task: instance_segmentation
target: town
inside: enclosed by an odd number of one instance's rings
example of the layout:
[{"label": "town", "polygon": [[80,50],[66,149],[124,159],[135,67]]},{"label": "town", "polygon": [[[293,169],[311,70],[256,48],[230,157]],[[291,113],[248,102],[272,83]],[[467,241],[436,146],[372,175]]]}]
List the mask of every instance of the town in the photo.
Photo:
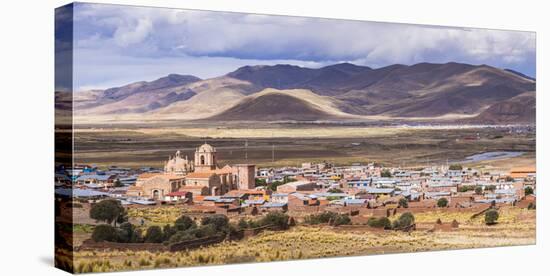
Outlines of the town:
[{"label": "town", "polygon": [[375,163],[355,164],[348,166],[337,166],[329,162],[303,163],[300,167],[258,168],[252,164],[241,164],[218,166],[216,148],[206,143],[197,147],[193,161],[179,151],[169,157],[163,169],[150,168],[132,169],[113,166],[103,170],[93,166],[86,165],[58,169],[56,176],[56,194],[90,202],[94,202],[106,198],[118,199],[124,206],[180,205],[194,212],[222,214],[232,217],[247,214],[275,211],[287,212],[298,219],[314,213],[329,211],[350,213],[352,223],[360,223],[375,215],[386,214],[402,209],[417,213],[432,208],[462,209],[467,208],[484,208],[490,205],[526,205],[535,206],[536,186],[536,172],[534,168],[519,168],[506,172],[479,171],[460,164],[455,164],[414,168],[384,167]]}]

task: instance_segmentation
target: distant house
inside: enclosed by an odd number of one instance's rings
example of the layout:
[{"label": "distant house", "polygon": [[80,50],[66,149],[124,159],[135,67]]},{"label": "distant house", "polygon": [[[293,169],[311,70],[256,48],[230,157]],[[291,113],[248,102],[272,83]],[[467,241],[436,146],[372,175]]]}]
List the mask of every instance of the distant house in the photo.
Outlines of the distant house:
[{"label": "distant house", "polygon": [[394,196],[395,192],[395,189],[391,188],[378,188],[368,187],[365,189],[366,193],[371,194],[377,197],[384,196]]},{"label": "distant house", "polygon": [[85,174],[87,175],[83,175],[79,176],[76,180],[77,185],[97,185],[98,189],[99,187],[103,188],[112,187],[117,176],[113,175],[107,175],[89,174]]},{"label": "distant house", "polygon": [[165,201],[175,202],[180,201],[185,201],[183,200],[191,201],[193,197],[193,193],[192,193],[188,191],[175,191],[177,192],[172,192],[165,195]]},{"label": "distant house", "polygon": [[260,206],[260,209],[268,211],[282,211],[284,212],[288,210],[288,207],[286,203],[281,203],[267,202]]},{"label": "distant house", "polygon": [[303,180],[301,181],[297,181],[291,182],[281,185],[277,187],[277,192],[280,193],[291,193],[299,191],[313,191],[317,186],[318,185],[314,182]]},{"label": "distant house", "polygon": [[534,167],[522,167],[518,168],[514,168],[510,170],[509,176],[515,179],[519,179],[530,178],[528,177],[534,178],[536,175],[536,168]]},{"label": "distant house", "polygon": [[319,205],[319,201],[316,196],[312,195],[306,195],[299,193],[293,193],[288,195],[288,202],[287,204],[292,207],[299,206],[297,207],[304,206],[314,206]]},{"label": "distant house", "polygon": [[366,199],[345,199],[343,200],[344,206],[365,206],[368,204],[368,200]]},{"label": "distant house", "polygon": [[86,189],[65,189],[61,188],[59,189],[55,189],[55,193],[56,195],[61,197],[76,198],[93,199],[97,199],[107,197],[109,196],[109,194],[104,192],[97,191]]},{"label": "distant house", "polygon": [[284,204],[288,203],[288,194],[284,193],[273,193],[271,196],[271,202],[278,203],[284,203]]}]

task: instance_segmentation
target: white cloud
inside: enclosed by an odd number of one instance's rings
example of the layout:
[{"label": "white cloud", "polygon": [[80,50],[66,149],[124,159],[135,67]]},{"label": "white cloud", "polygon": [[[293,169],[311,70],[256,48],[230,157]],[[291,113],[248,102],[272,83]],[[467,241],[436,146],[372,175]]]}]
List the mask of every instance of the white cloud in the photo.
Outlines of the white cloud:
[{"label": "white cloud", "polygon": [[[349,61],[375,67],[396,63],[409,64],[421,62],[443,62],[454,61],[476,64],[485,63],[500,67],[510,67],[534,75],[535,43],[535,33],[525,32],[428,26],[296,17],[274,16],[232,13],[92,4],[78,4],[75,15],[75,32],[77,51],[91,50],[108,53],[115,59],[120,56],[122,61],[134,64],[138,62],[178,64],[183,68],[189,68],[183,61],[202,60],[200,67],[190,68],[194,74],[206,76],[225,68],[221,59],[244,61],[262,63],[285,60],[303,64],[309,62],[324,64],[337,61]],[[89,67],[113,66],[111,60],[91,58]]]},{"label": "white cloud", "polygon": [[113,38],[118,46],[125,47],[138,43],[142,42],[150,33],[153,30],[152,23],[149,19],[143,18],[137,20],[136,26],[122,26],[117,29],[114,34]]}]

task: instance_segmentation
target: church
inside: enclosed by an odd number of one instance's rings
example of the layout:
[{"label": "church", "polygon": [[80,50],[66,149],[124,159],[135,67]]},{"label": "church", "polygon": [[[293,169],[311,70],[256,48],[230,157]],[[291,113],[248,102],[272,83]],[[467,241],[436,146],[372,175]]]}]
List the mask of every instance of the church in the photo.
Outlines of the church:
[{"label": "church", "polygon": [[183,157],[179,149],[173,157],[169,156],[168,160],[165,164],[163,173],[146,173],[139,175],[136,184],[128,189],[127,196],[145,197],[160,200],[164,199],[169,193],[176,192],[191,192],[194,196],[203,195],[222,195],[232,190],[242,190],[253,189],[255,186],[255,165],[247,164],[226,165],[220,169],[217,163],[217,152],[216,148],[204,142],[200,147],[196,148],[193,161],[189,160],[187,156]]}]

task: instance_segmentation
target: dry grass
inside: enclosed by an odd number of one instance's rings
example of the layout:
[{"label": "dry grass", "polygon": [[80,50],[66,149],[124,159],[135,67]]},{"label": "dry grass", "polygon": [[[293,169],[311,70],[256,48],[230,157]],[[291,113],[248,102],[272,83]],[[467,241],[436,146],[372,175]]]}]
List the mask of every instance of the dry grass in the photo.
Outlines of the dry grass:
[{"label": "dry grass", "polygon": [[172,206],[164,206],[160,207],[155,207],[133,208],[128,208],[128,218],[132,221],[143,219],[146,221],[147,225],[161,225],[172,224],[176,219],[182,215],[182,209],[178,207]]},{"label": "dry grass", "polygon": [[134,252],[126,251],[95,252],[85,251],[76,253],[76,268],[85,271],[111,271],[141,269],[160,267],[174,267],[247,262],[259,262],[341,256],[361,255],[438,250],[535,244],[535,212],[517,208],[502,208],[498,225],[486,226],[479,220],[469,220],[468,213],[444,214],[437,212],[416,215],[418,221],[435,221],[438,217],[445,221],[453,219],[464,222],[457,231],[441,232],[416,231],[409,233],[389,231],[383,232],[368,232],[353,230],[335,231],[329,227],[311,227],[299,226],[285,232],[273,232],[269,231],[243,241],[223,243],[190,251],[153,253],[145,251]]}]

